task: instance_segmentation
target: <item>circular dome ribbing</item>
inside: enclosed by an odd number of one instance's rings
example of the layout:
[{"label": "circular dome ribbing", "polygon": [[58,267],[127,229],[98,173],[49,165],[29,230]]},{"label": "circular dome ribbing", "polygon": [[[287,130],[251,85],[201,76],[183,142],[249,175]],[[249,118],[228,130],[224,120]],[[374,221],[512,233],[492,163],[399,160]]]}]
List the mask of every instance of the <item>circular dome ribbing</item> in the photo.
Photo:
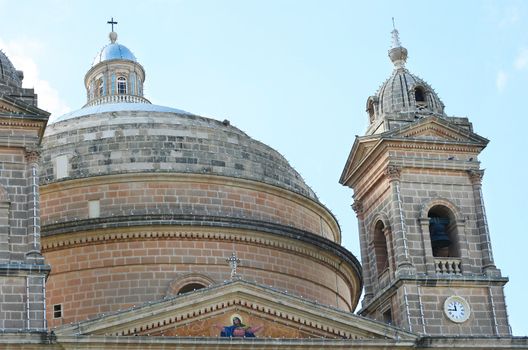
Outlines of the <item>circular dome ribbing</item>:
[{"label": "circular dome ribbing", "polygon": [[4,52],[0,51],[0,81],[7,85],[13,85],[18,87],[22,87],[22,72],[16,70],[11,62]]},{"label": "circular dome ribbing", "polygon": [[394,70],[392,74],[383,84],[376,94],[380,114],[395,114],[409,112],[423,111],[427,110],[431,113],[443,114],[444,106],[442,102],[432,88],[424,81],[418,77],[412,74],[405,67],[401,67]]}]

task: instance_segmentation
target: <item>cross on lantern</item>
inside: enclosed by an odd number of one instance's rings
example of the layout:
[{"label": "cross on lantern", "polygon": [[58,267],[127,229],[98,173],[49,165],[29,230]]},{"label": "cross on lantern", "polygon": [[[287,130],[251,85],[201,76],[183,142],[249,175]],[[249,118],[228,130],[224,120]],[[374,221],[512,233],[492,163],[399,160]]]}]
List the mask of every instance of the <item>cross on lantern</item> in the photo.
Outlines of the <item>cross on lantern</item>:
[{"label": "cross on lantern", "polygon": [[228,262],[231,268],[231,278],[232,280],[236,278],[236,273],[237,267],[240,263],[240,259],[238,258],[237,257],[235,252],[234,251],[230,257],[226,259],[226,262]]},{"label": "cross on lantern", "polygon": [[114,21],[113,16],[110,21],[106,22],[109,24],[111,24],[112,33],[114,30],[114,24],[118,24],[118,22],[116,21]]}]

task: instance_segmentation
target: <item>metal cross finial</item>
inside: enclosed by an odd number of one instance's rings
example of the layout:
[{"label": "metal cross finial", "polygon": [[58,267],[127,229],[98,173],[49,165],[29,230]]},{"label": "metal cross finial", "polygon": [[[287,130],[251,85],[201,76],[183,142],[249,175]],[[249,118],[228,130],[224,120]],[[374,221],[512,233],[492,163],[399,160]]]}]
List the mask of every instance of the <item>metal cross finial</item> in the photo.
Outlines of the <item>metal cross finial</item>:
[{"label": "metal cross finial", "polygon": [[112,33],[113,31],[114,33],[114,24],[118,24],[118,22],[116,21],[114,21],[113,16],[110,21],[106,22],[109,24],[111,24]]},{"label": "metal cross finial", "polygon": [[230,257],[226,259],[226,262],[228,262],[231,268],[231,278],[232,280],[236,278],[237,273],[236,272],[238,264],[240,264],[240,259],[238,259],[235,252],[234,251]]}]

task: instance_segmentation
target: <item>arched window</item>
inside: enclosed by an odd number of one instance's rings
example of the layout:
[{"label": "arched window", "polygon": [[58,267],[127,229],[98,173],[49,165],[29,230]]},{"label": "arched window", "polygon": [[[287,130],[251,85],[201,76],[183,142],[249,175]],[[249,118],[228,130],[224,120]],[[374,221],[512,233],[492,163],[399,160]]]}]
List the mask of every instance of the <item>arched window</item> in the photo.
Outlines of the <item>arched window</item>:
[{"label": "arched window", "polygon": [[127,82],[125,77],[120,76],[120,77],[117,78],[117,90],[118,94],[127,94]]},{"label": "arched window", "polygon": [[383,274],[389,267],[389,262],[387,244],[385,234],[385,226],[381,220],[376,223],[374,231],[374,242],[373,240],[375,254],[376,266],[378,278],[380,278]]},{"label": "arched window", "polygon": [[98,97],[100,97],[104,96],[104,87],[103,78],[101,77],[96,80],[96,92]]},{"label": "arched window", "polygon": [[426,100],[425,99],[426,95],[424,90],[423,87],[419,86],[418,85],[415,89],[415,99],[418,105],[419,104],[425,104]]},{"label": "arched window", "polygon": [[177,293],[178,295],[183,294],[197,290],[205,288],[205,286],[199,283],[190,283],[183,286],[183,287],[179,289]]},{"label": "arched window", "polygon": [[431,208],[428,213],[429,221],[429,229],[432,249],[434,257],[460,257],[460,250],[455,218],[452,212],[447,207],[440,205],[438,205]]}]

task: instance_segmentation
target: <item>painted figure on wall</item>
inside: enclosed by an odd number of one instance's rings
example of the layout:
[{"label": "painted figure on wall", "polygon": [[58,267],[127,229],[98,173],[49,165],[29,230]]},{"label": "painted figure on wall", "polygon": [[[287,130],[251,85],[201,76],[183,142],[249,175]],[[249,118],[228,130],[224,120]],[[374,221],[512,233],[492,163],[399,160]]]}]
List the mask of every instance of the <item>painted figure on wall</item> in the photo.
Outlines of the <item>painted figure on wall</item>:
[{"label": "painted figure on wall", "polygon": [[241,318],[238,316],[234,316],[232,319],[232,326],[216,326],[221,330],[220,335],[222,337],[255,337],[255,333],[262,329],[262,326],[250,327],[243,324]]}]

